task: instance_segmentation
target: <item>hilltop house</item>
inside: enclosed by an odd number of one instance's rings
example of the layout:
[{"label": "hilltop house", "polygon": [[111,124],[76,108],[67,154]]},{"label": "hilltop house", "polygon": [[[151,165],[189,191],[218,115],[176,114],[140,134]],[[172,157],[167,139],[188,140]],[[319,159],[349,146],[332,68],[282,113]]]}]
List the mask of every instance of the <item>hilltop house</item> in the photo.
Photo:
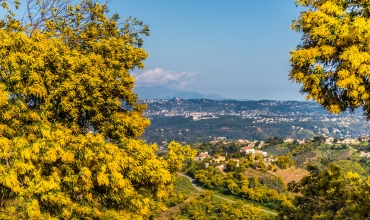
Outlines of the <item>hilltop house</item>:
[{"label": "hilltop house", "polygon": [[358,139],[355,139],[348,138],[341,140],[340,143],[345,144],[359,144],[359,143]]},{"label": "hilltop house", "polygon": [[255,154],[259,154],[263,156],[263,157],[267,157],[267,152],[262,151],[258,150],[257,151],[256,149]]},{"label": "hilltop house", "polygon": [[271,163],[275,161],[275,157],[274,159],[271,155],[269,158],[265,158],[264,161],[267,163]]},{"label": "hilltop house", "polygon": [[241,154],[242,153],[249,154],[255,154],[255,151],[253,147],[251,146],[246,146],[241,148],[240,149]]},{"label": "hilltop house", "polygon": [[215,157],[212,159],[214,163],[220,163],[225,161],[226,160],[225,156],[217,156],[219,157]]},{"label": "hilltop house", "polygon": [[237,142],[239,144],[247,144],[251,142],[248,140],[239,139]]},{"label": "hilltop house", "polygon": [[198,153],[200,154],[194,158],[194,160],[199,161],[201,161],[207,158],[211,158],[209,154],[207,153],[209,152],[200,152],[202,153]]},{"label": "hilltop house", "polygon": [[370,157],[370,152],[365,153],[364,151],[361,151],[360,157]]},{"label": "hilltop house", "polygon": [[332,137],[328,137],[328,139],[327,137],[325,142],[328,144],[330,144],[334,142],[334,138]]},{"label": "hilltop house", "polygon": [[295,140],[292,138],[288,138],[283,141],[287,143],[291,143]]}]

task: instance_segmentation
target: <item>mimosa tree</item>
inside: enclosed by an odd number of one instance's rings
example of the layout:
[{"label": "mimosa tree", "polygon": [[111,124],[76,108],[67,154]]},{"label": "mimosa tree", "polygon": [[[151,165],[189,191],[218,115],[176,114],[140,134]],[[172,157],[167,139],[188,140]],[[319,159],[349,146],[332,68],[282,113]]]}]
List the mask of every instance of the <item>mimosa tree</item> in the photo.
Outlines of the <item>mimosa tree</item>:
[{"label": "mimosa tree", "polygon": [[291,80],[302,84],[301,92],[308,95],[305,98],[315,100],[331,113],[339,113],[348,110],[352,111],[357,108],[362,108],[369,121],[370,117],[370,31],[370,1],[366,0],[361,1],[355,0],[296,0],[296,4],[304,9],[300,15],[292,24],[292,29],[303,34],[302,39],[296,50],[292,51],[290,60],[292,67],[290,74]]},{"label": "mimosa tree", "polygon": [[[71,0],[42,0],[12,1],[0,0],[7,13],[0,23],[0,219],[134,219],[146,218],[154,213],[166,209],[162,202],[171,188],[184,160],[195,155],[190,148],[174,143],[169,144],[169,154],[161,158],[155,155],[156,145],[149,145],[138,139],[150,122],[141,115],[145,107],[138,102],[137,95],[133,93],[134,79],[128,72],[136,68],[143,68],[143,61],[149,54],[141,48],[143,41],[140,34],[149,34],[148,26],[135,19],[129,18],[119,25],[119,15],[106,16],[108,9],[106,4],[100,4],[91,0],[83,0],[76,4]],[[13,8],[26,7],[26,15],[16,17]]]},{"label": "mimosa tree", "polygon": [[[292,24],[292,29],[303,34],[302,39],[296,50],[292,51],[290,60],[292,67],[290,74],[291,80],[302,84],[301,92],[307,94],[306,98],[315,100],[331,113],[340,113],[347,110],[353,111],[357,108],[362,108],[367,120],[370,120],[370,0],[296,0],[296,4],[304,9],[300,15]],[[368,219],[370,215],[369,206],[370,178],[366,178],[353,171],[349,171],[332,164],[326,169],[321,171],[314,167],[308,167],[311,173],[308,177],[304,177],[299,183],[291,183],[289,188],[298,193],[293,202],[296,207],[282,206],[279,215],[279,219]]]}]

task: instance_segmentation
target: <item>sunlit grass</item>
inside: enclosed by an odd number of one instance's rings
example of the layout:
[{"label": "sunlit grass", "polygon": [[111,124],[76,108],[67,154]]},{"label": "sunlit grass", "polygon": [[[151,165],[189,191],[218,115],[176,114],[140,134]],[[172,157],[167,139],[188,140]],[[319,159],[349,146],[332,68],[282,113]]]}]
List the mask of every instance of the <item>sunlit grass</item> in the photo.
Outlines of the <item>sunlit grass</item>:
[{"label": "sunlit grass", "polygon": [[197,191],[191,183],[189,179],[185,177],[181,176],[178,176],[177,180],[175,182],[175,190],[177,193],[181,193],[185,196],[188,197],[193,193]]}]

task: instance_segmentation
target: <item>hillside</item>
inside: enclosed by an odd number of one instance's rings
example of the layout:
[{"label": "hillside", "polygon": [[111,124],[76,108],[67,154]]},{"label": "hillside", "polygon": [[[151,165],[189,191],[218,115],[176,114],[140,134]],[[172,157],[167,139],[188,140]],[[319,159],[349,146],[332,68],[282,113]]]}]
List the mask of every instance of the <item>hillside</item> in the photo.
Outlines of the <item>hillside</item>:
[{"label": "hillside", "polygon": [[177,98],[166,100],[143,100],[142,102],[149,106],[145,114],[151,121],[151,125],[145,132],[143,138],[149,142],[154,142],[163,145],[172,140],[189,143],[204,142],[219,139],[236,140],[240,139],[257,140],[264,140],[268,137],[279,136],[285,138],[289,137],[299,139],[312,137],[316,135],[324,135],[334,137],[354,137],[367,134],[370,130],[369,124],[361,114],[356,113],[352,114],[348,113],[344,113],[339,115],[333,115],[329,114],[317,104],[312,102],[284,101],[273,101],[269,100],[253,101],[244,101],[226,100],[222,101],[203,99],[182,99]]}]

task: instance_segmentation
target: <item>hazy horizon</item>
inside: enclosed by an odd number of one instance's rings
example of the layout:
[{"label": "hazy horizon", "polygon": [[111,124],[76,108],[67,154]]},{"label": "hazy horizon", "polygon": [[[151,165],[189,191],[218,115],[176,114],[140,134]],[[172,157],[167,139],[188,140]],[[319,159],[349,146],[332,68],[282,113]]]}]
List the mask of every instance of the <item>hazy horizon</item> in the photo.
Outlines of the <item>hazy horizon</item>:
[{"label": "hazy horizon", "polygon": [[[172,89],[168,87],[161,85],[156,85],[154,86],[143,86],[135,87],[134,91],[139,95],[139,99],[143,100],[148,99],[171,99],[175,98],[188,99],[200,99],[221,100],[225,100],[246,101],[265,101],[263,100],[270,101],[288,101],[309,102],[315,102],[311,100],[302,99],[304,100],[293,100],[287,99],[289,100],[273,99],[243,99],[224,97],[220,95],[217,93],[209,93],[205,94],[194,91],[180,90]],[[161,93],[161,91],[157,91],[154,89],[158,89],[159,87],[163,92],[163,88],[171,90],[174,90],[171,92],[178,92],[180,93],[172,96],[168,96],[166,93]],[[202,97],[190,97],[192,98],[185,97],[181,94],[185,94],[185,96],[190,96],[195,94],[193,93],[196,93],[200,95],[202,95]],[[162,96],[167,96],[166,98],[161,97],[161,98],[156,97],[159,95]],[[144,93],[142,89],[146,89],[144,91]],[[150,96],[152,97],[147,97]],[[216,97],[219,96],[221,97]],[[215,97],[217,98],[212,98]]]}]

